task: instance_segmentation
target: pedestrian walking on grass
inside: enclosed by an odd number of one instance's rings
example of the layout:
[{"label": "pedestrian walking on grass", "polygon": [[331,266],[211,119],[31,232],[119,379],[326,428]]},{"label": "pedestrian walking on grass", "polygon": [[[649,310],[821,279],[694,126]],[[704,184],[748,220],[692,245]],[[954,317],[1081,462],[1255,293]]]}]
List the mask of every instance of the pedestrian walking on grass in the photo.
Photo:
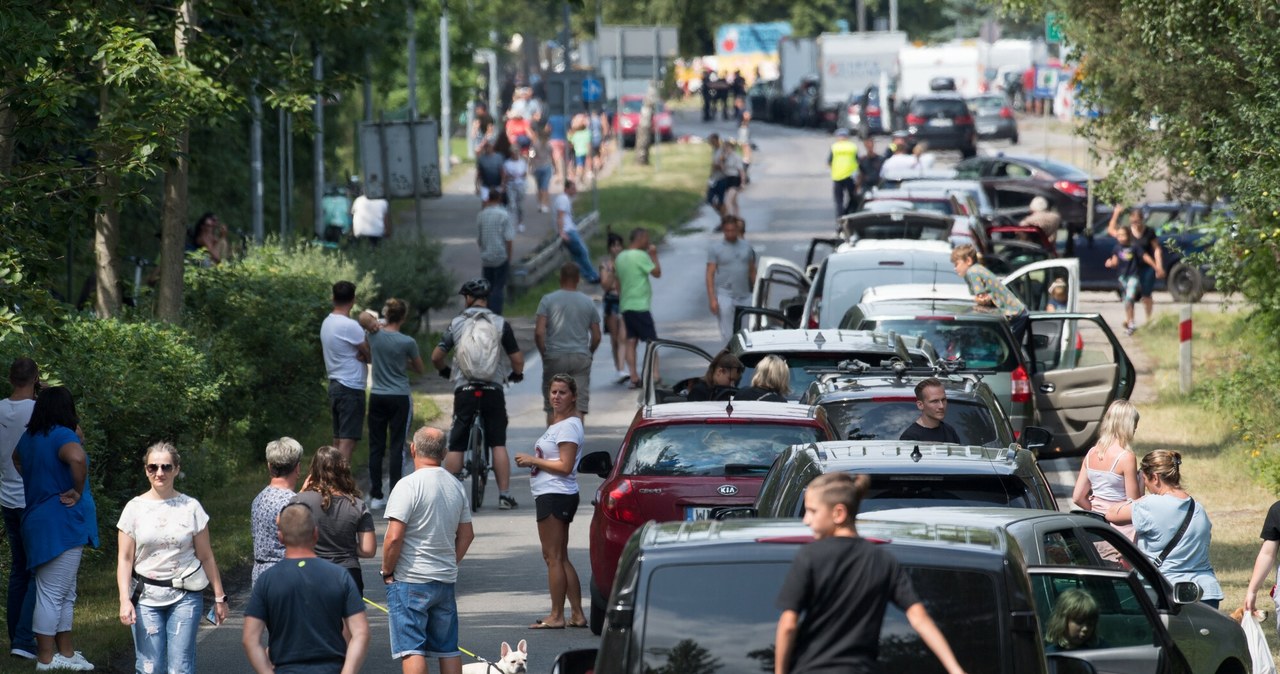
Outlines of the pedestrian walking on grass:
[{"label": "pedestrian walking on grass", "polygon": [[517,233],[510,210],[504,206],[505,198],[504,194],[499,188],[489,191],[483,207],[477,217],[477,242],[479,247],[482,267],[482,276],[489,281],[491,287],[489,309],[500,316],[504,307],[505,290],[513,251],[513,241]]},{"label": "pedestrian walking on grass", "polygon": [[1129,229],[1123,227],[1116,230],[1115,235],[1116,243],[1109,258],[1104,262],[1105,266],[1116,270],[1125,313],[1125,334],[1132,335],[1136,329],[1135,318],[1135,305],[1141,298],[1141,277],[1144,260],[1151,258],[1134,239]]},{"label": "pedestrian walking on grass", "polygon": [[577,383],[576,412],[585,417],[588,411],[590,378],[593,355],[601,340],[600,318],[593,301],[578,289],[580,275],[576,263],[567,262],[559,269],[559,289],[542,297],[536,310],[535,343],[543,359],[542,394],[549,425],[553,413],[549,389],[554,375],[568,374]]}]

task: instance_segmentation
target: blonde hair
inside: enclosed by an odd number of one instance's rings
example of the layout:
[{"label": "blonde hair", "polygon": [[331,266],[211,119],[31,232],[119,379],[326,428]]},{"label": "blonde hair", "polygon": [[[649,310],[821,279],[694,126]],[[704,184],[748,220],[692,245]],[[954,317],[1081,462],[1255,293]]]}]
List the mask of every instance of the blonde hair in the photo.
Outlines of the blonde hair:
[{"label": "blonde hair", "polygon": [[967,244],[963,244],[953,249],[951,253],[950,258],[953,263],[963,260],[976,263],[977,259],[977,252],[974,246]]},{"label": "blonde hair", "polygon": [[784,396],[790,392],[789,379],[789,367],[784,359],[776,355],[767,355],[757,363],[751,382],[752,386],[776,392]]},{"label": "blonde hair", "polygon": [[165,441],[152,444],[144,452],[143,460],[144,466],[149,460],[150,456],[154,453],[162,452],[169,453],[174,467],[181,467],[181,459],[178,451],[172,443]]},{"label": "blonde hair", "polygon": [[1180,453],[1170,450],[1153,450],[1142,458],[1140,468],[1141,472],[1148,477],[1159,476],[1162,482],[1174,488],[1181,488],[1180,466],[1182,462]]},{"label": "blonde hair", "polygon": [[[1064,649],[1073,647],[1068,637],[1069,623],[1073,621],[1079,624],[1086,624],[1096,628],[1099,610],[1096,600],[1086,591],[1074,588],[1063,591],[1058,597],[1053,611],[1045,627],[1045,642]],[[1092,630],[1084,645],[1092,644],[1097,638],[1096,630]]]},{"label": "blonde hair", "polygon": [[1114,445],[1118,445],[1126,450],[1130,450],[1136,430],[1140,415],[1136,407],[1126,399],[1117,399],[1108,407],[1100,424],[1097,445],[1104,448]]}]

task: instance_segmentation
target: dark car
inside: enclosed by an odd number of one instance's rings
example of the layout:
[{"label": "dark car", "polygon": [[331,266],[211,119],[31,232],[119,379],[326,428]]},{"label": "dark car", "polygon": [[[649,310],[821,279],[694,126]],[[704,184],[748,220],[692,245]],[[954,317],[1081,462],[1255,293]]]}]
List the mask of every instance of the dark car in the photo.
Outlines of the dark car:
[{"label": "dark car", "polygon": [[[1224,207],[1195,202],[1164,202],[1145,204],[1141,206],[1148,227],[1155,232],[1163,250],[1163,260],[1166,278],[1156,280],[1156,289],[1166,288],[1177,302],[1197,302],[1213,284],[1213,279],[1203,267],[1186,259],[1189,255],[1203,252],[1213,245],[1214,239],[1204,226],[1208,219],[1214,217],[1231,217],[1231,212]],[[1115,239],[1107,232],[1107,219],[1098,219],[1090,236],[1083,235],[1076,237],[1074,254],[1081,260],[1081,288],[1091,290],[1119,290],[1116,271],[1104,266],[1115,245]],[[1122,224],[1128,224],[1128,216],[1122,216]]]},{"label": "dark car", "polygon": [[975,127],[979,138],[984,140],[997,139],[1006,139],[1016,145],[1019,139],[1017,121],[1006,97],[998,94],[973,97],[969,99],[969,105],[975,116]]},{"label": "dark car", "polygon": [[[965,159],[955,166],[956,178],[982,180],[998,211],[1028,212],[1031,201],[1037,196],[1045,197],[1067,226],[1074,231],[1081,231],[1087,222],[1090,175],[1074,166],[1045,158],[1002,153]],[[1098,212],[1110,213],[1110,207],[1097,205]]]},{"label": "dark car", "polygon": [[959,150],[964,158],[973,157],[977,151],[977,137],[974,118],[964,98],[956,94],[937,93],[914,97],[905,115],[906,129],[912,142],[926,142],[930,150]]},{"label": "dark car", "polygon": [[804,76],[801,82],[793,91],[788,94],[786,107],[788,115],[786,123],[792,126],[805,127],[818,127],[822,121],[820,81],[817,75]]},{"label": "dark car", "polygon": [[844,105],[837,122],[838,128],[844,128],[863,138],[890,132],[888,108],[880,101],[880,90],[878,86],[870,86],[866,90],[852,94]]},{"label": "dark car", "polygon": [[616,563],[625,543],[638,528],[648,521],[696,520],[709,518],[713,508],[753,503],[764,475],[779,453],[791,445],[831,439],[833,435],[822,408],[781,403],[737,402],[690,402],[643,406],[636,414],[615,456],[602,450],[581,457],[579,472],[599,474],[604,480],[593,498],[594,510],[590,526],[591,598],[591,627],[597,634],[603,621],[604,601],[613,585]]}]

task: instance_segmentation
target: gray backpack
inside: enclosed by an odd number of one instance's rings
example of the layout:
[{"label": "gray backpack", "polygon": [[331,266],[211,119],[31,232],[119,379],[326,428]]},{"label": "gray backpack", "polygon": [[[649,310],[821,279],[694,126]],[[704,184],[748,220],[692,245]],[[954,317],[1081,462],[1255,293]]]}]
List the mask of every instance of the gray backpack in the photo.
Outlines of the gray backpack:
[{"label": "gray backpack", "polygon": [[501,344],[503,328],[502,318],[489,311],[476,311],[466,315],[458,331],[454,360],[454,364],[465,379],[471,381],[500,383],[504,381],[510,370],[506,356]]}]

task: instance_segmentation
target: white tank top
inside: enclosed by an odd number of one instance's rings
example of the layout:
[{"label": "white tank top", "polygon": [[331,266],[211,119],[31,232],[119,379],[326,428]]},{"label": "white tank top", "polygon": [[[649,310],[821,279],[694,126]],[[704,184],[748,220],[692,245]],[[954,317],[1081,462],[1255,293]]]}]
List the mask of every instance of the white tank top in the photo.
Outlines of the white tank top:
[{"label": "white tank top", "polygon": [[[1123,454],[1121,452],[1116,458],[1109,470],[1087,469],[1087,475],[1090,482],[1093,494],[1093,498],[1107,501],[1116,502],[1124,501],[1128,498],[1125,489],[1124,476],[1115,472],[1119,460]],[[1086,465],[1088,465],[1088,457],[1086,457]]]}]

